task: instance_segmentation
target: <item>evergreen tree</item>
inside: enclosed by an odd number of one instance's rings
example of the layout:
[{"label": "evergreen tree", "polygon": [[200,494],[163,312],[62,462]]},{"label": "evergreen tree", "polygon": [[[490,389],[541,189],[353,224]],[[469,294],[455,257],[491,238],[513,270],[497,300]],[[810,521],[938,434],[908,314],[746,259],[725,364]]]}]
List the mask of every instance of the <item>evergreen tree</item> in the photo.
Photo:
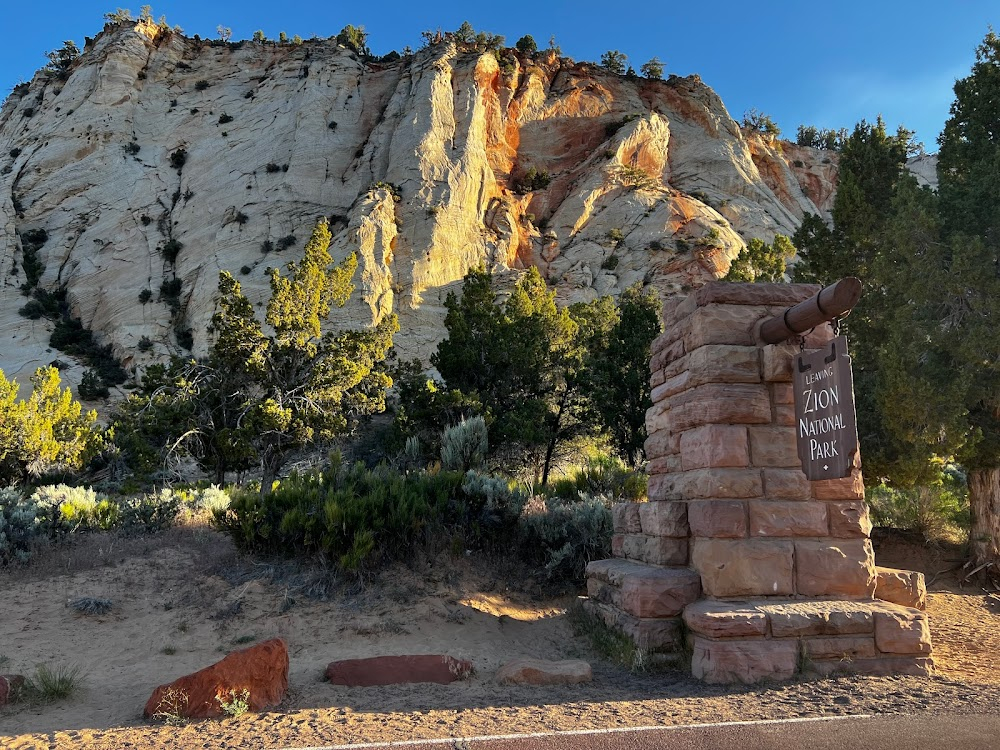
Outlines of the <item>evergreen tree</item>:
[{"label": "evergreen tree", "polygon": [[534,267],[520,279],[504,304],[499,305],[492,275],[481,269],[471,271],[466,275],[461,298],[451,293],[445,303],[448,310],[445,321],[448,338],[441,342],[431,360],[449,387],[479,400],[490,422],[489,446],[492,456],[500,456],[510,463],[534,469],[540,482],[545,483],[561,448],[574,438],[597,431],[597,420],[588,416],[590,407],[583,385],[585,347],[581,344],[580,325],[568,310],[557,308],[554,292],[550,292]]},{"label": "evergreen tree", "polygon": [[530,34],[521,37],[515,44],[516,49],[523,54],[528,55],[532,55],[536,53],[538,48],[536,42]]},{"label": "evergreen tree", "polygon": [[602,54],[600,64],[603,67],[610,73],[618,75],[624,75],[626,71],[627,61],[627,56],[623,53],[617,50],[610,50]]},{"label": "evergreen tree", "polygon": [[965,441],[957,456],[967,470],[972,521],[970,539],[973,557],[977,563],[1000,563],[1000,340],[996,327],[1000,314],[1000,188],[997,179],[1000,167],[1000,40],[991,29],[977,49],[971,75],[957,81],[950,116],[939,139],[940,149],[938,168],[942,241],[931,246],[926,284],[922,286],[924,314],[932,323],[928,331],[931,346],[949,360],[948,372],[931,374],[943,376],[952,388],[956,379],[964,384],[964,398],[950,405],[939,425],[953,425],[956,415],[965,417]]},{"label": "evergreen tree", "polygon": [[587,390],[615,451],[629,466],[636,467],[644,460],[644,443],[646,438],[645,415],[651,405],[649,378],[650,349],[653,341],[661,332],[661,302],[654,293],[636,285],[625,290],[619,299],[617,309],[599,316],[601,321],[610,321],[610,326],[591,326],[592,335],[587,347],[590,351]]},{"label": "evergreen tree", "polygon": [[371,53],[366,43],[368,35],[363,26],[355,27],[349,24],[342,29],[336,37],[336,42],[350,49],[362,57],[369,57]]},{"label": "evergreen tree", "polygon": [[653,58],[641,65],[640,70],[643,76],[648,79],[659,80],[663,78],[664,67],[662,62],[655,55]]},{"label": "evergreen tree", "polygon": [[0,483],[7,484],[25,481],[55,467],[74,469],[81,466],[97,434],[94,428],[96,412],[83,412],[81,403],[74,400],[69,388],[62,389],[58,370],[51,366],[38,369],[32,377],[32,391],[27,400],[18,400],[18,384],[14,381],[8,381],[0,370]]},{"label": "evergreen tree", "polygon": [[779,234],[770,245],[757,238],[751,239],[746,247],[742,249],[732,262],[729,270],[723,280],[737,282],[781,282],[784,277],[787,262],[796,256],[796,250],[789,238]]},{"label": "evergreen tree", "polygon": [[890,136],[881,117],[873,125],[861,120],[842,146],[838,190],[832,211],[833,227],[828,227],[820,217],[808,214],[792,240],[801,260],[794,266],[794,281],[828,284],[847,276],[857,276],[864,284],[864,293],[849,318],[859,434],[868,479],[886,478],[908,483],[927,477],[931,468],[923,453],[900,437],[889,423],[891,406],[885,390],[894,365],[885,359],[886,346],[897,324],[896,314],[904,293],[900,281],[893,278],[892,269],[896,262],[891,221],[897,189],[902,183],[914,180],[904,169],[912,134],[903,128]]}]

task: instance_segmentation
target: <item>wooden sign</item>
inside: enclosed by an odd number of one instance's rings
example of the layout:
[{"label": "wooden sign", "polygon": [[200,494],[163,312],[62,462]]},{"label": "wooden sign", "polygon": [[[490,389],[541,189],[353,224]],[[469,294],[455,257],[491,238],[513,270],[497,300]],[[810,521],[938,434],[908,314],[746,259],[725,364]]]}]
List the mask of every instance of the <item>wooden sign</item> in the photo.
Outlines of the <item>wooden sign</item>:
[{"label": "wooden sign", "polygon": [[793,364],[794,403],[798,453],[804,473],[811,480],[835,479],[849,476],[857,461],[858,443],[851,362],[847,349],[847,337],[839,336],[822,349],[797,355]]}]

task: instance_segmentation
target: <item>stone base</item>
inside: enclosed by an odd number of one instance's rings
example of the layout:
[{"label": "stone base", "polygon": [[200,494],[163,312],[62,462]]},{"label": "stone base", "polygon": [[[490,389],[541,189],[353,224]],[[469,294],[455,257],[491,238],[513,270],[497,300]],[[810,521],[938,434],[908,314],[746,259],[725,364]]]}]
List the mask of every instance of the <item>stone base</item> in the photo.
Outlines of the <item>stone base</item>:
[{"label": "stone base", "polygon": [[754,603],[707,601],[696,602],[686,608],[683,618],[691,634],[693,676],[710,683],[754,683],[765,679],[776,680],[788,679],[797,673],[828,675],[838,673],[877,675],[902,674],[928,676],[934,672],[927,615],[919,610],[880,601],[796,600],[771,600]]},{"label": "stone base", "polygon": [[701,596],[700,576],[686,567],[660,567],[623,559],[611,559],[591,562],[587,567],[588,583],[588,598],[584,599],[583,606],[588,613],[604,622],[607,626],[628,636],[639,648],[652,654],[680,653],[684,646],[682,615],[683,609]]}]

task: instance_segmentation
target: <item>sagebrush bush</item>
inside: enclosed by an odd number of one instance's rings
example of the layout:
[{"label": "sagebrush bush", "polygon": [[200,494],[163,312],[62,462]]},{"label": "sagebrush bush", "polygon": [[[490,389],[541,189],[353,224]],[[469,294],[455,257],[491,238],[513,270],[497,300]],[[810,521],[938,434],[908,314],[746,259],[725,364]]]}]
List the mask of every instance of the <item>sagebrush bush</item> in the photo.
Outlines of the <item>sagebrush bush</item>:
[{"label": "sagebrush bush", "polygon": [[610,508],[613,501],[602,496],[588,497],[584,495],[579,502],[551,504],[543,497],[533,498],[526,506],[520,519],[520,548],[527,561],[543,565],[549,576],[555,579],[582,580],[585,575],[586,564],[592,560],[610,557],[613,526]]},{"label": "sagebrush bush", "polygon": [[258,553],[287,554],[294,552],[321,555],[348,572],[392,560],[408,560],[420,549],[434,554],[461,544],[465,548],[498,544],[505,534],[511,538],[516,527],[516,514],[489,499],[487,491],[480,494],[471,482],[466,492],[466,474],[450,471],[401,473],[385,465],[370,470],[360,463],[346,465],[336,455],[324,471],[290,475],[267,496],[248,490],[234,491],[228,510],[215,513],[216,524],[231,535],[240,548]]},{"label": "sagebrush bush", "polygon": [[442,467],[447,470],[458,471],[466,471],[477,468],[481,468],[484,464],[488,450],[488,430],[483,416],[474,416],[444,430],[441,439],[441,455]]},{"label": "sagebrush bush", "polygon": [[33,546],[38,535],[37,514],[37,505],[31,500],[23,497],[19,491],[13,488],[0,488],[0,564],[7,564],[13,562],[24,564],[30,560]]},{"label": "sagebrush bush", "polygon": [[165,530],[173,526],[180,512],[182,502],[181,498],[169,490],[165,489],[158,495],[147,495],[123,500],[120,505],[120,527],[123,531],[140,534],[149,534]]},{"label": "sagebrush bush", "polygon": [[119,519],[119,507],[114,501],[98,495],[91,487],[72,487],[64,484],[41,486],[30,497],[37,507],[36,514],[40,532],[53,539],[78,531],[93,530],[109,530],[115,527]]}]

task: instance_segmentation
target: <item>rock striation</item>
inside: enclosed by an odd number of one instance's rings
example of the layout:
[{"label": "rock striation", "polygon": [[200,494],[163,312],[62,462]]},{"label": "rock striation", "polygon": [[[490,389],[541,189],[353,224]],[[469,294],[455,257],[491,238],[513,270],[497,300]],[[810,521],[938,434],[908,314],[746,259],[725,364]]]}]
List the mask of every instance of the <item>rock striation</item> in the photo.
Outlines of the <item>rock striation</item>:
[{"label": "rock striation", "polygon": [[[471,267],[481,264],[503,275],[536,265],[565,304],[619,292],[636,282],[651,285],[667,297],[722,275],[747,239],[793,233],[805,212],[828,212],[835,189],[837,165],[829,153],[774,143],[740,128],[717,95],[696,76],[656,81],[621,77],[550,53],[485,55],[445,41],[389,64],[368,63],[330,39],[296,44],[200,41],[141,22],[106,26],[62,79],[42,72],[8,96],[0,111],[0,324],[8,336],[0,368],[24,382],[33,370],[57,357],[48,344],[52,321],[22,318],[26,235],[44,229],[48,239],[32,252],[44,268],[37,285],[48,291],[65,290],[69,310],[132,372],[171,354],[206,352],[219,269],[234,271],[255,305],[267,299],[266,269],[294,258],[318,217],[330,216],[335,260],[356,252],[360,263],[354,297],[331,321],[337,326],[367,326],[393,311],[400,316],[400,354],[426,357],[443,334],[444,300]],[[64,355],[67,379],[75,383],[83,369]]]}]

